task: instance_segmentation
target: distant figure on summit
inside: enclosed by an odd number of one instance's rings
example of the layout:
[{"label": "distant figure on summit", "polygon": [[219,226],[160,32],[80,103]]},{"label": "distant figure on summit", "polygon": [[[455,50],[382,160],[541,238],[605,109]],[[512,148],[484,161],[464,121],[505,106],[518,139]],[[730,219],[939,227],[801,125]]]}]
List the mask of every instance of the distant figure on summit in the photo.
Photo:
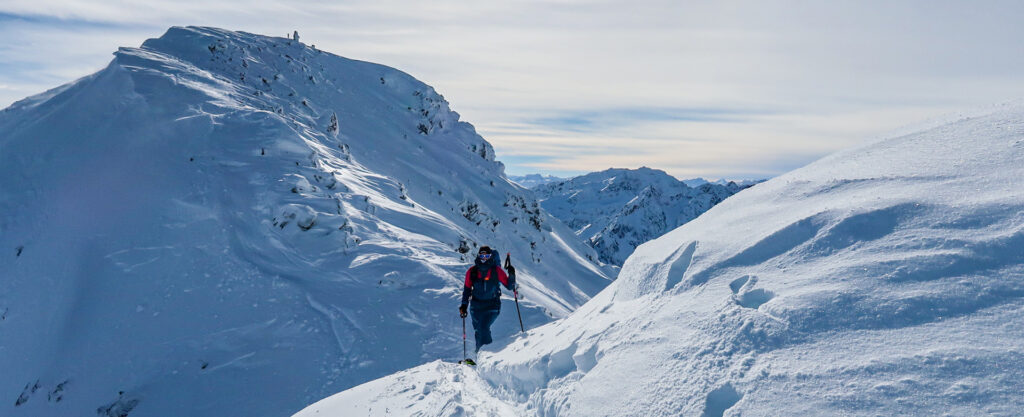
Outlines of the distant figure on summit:
[{"label": "distant figure on summit", "polygon": [[515,290],[515,269],[509,264],[508,269],[508,274],[501,268],[499,259],[501,255],[493,253],[490,247],[482,246],[475,261],[474,266],[470,267],[466,274],[461,304],[459,308],[461,318],[467,317],[467,308],[472,297],[471,311],[472,315],[472,323],[475,333],[476,353],[484,345],[492,342],[490,327],[499,315],[501,306],[499,282],[510,290]]}]

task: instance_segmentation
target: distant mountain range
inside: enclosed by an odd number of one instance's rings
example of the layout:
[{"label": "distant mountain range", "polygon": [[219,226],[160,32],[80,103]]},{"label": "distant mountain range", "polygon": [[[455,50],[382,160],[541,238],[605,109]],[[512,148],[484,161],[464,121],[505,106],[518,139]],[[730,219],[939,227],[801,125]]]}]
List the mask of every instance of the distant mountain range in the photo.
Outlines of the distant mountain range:
[{"label": "distant mountain range", "polygon": [[565,180],[565,178],[541,174],[526,174],[528,175],[512,176],[507,176],[510,180],[526,188],[533,188],[537,186],[553,182],[561,181]]},{"label": "distant mountain range", "polygon": [[697,187],[709,183],[720,185],[728,185],[729,183],[733,183],[743,188],[745,188],[765,181],[765,179],[761,179],[753,180],[749,179],[743,180],[736,180],[720,179],[712,181],[699,177],[691,179],[683,180],[682,182],[691,187]]},{"label": "distant mountain range", "polygon": [[595,248],[602,262],[621,265],[637,246],[658,237],[695,218],[728,197],[758,182],[752,181],[741,185],[734,182],[712,183],[702,179],[690,180],[694,187],[659,170],[641,167],[640,169],[610,169],[565,180],[546,183],[533,188],[544,209],[562,221]]}]

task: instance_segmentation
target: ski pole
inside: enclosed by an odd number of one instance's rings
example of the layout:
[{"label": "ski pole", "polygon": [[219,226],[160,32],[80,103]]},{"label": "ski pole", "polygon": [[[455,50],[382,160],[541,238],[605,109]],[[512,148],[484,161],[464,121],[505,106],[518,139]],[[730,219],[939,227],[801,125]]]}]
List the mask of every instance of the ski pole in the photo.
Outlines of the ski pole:
[{"label": "ski pole", "polygon": [[[517,310],[517,314],[521,328],[521,332],[525,333],[522,321],[518,300],[518,295],[517,288],[514,286],[513,290],[516,308]],[[510,253],[506,253],[505,268],[506,270],[511,267],[510,258]]]},{"label": "ski pole", "polygon": [[517,311],[517,313],[519,320],[521,328],[521,332],[525,333],[523,326],[521,315],[519,308],[518,297],[517,290],[514,289],[514,294]]},{"label": "ski pole", "polygon": [[462,320],[462,329],[463,347],[464,353],[463,358],[468,358],[467,354],[466,341],[466,331],[465,318],[463,315]]}]

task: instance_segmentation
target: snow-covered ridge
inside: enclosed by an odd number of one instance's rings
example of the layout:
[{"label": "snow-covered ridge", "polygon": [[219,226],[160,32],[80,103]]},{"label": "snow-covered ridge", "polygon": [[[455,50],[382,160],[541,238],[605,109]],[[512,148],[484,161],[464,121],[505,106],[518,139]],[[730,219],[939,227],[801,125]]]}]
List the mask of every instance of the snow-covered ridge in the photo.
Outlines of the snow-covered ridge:
[{"label": "snow-covered ridge", "polygon": [[429,364],[357,387],[312,405],[297,416],[340,416],[350,409],[373,410],[365,415],[381,415],[385,404],[393,415],[447,415],[418,407],[430,403],[433,408],[505,416],[844,415],[1017,415],[1024,405],[1024,261],[1024,107],[1012,106],[833,155],[740,193],[665,236],[640,246],[624,265],[617,281],[567,318],[532,331],[502,351],[484,355],[475,371],[447,364]]},{"label": "snow-covered ridge", "polygon": [[[398,69],[342,58],[292,40],[201,27],[176,27],[136,48],[121,48],[107,69],[0,111],[0,244],[6,254],[0,257],[0,370],[0,414],[7,416],[93,415],[279,416],[289,414],[317,398],[394,371],[439,358],[462,356],[457,308],[463,274],[479,244],[512,253],[522,287],[523,320],[529,328],[567,314],[611,282],[602,269],[591,261],[597,254],[539,206],[531,193],[507,181],[490,145],[431,88]],[[494,329],[498,338],[518,332],[518,323],[505,314]]]},{"label": "snow-covered ridge", "polygon": [[662,171],[645,167],[638,169],[611,169],[533,187],[544,208],[571,228],[597,250],[600,261],[620,266],[637,246],[653,239],[693,219],[730,196],[755,183],[741,186],[731,182],[719,184],[705,182],[693,188]]}]

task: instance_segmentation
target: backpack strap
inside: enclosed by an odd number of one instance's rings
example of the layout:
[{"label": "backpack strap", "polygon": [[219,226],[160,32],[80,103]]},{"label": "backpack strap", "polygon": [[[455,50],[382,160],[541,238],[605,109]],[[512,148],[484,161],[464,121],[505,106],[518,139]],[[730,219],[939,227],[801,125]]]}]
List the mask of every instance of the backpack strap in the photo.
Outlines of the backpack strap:
[{"label": "backpack strap", "polygon": [[[484,280],[485,278],[482,271],[475,265],[470,268],[470,276],[473,277],[472,281]],[[489,271],[488,269],[486,278],[493,278],[498,279],[499,275],[496,271],[498,267],[493,265]]]}]

